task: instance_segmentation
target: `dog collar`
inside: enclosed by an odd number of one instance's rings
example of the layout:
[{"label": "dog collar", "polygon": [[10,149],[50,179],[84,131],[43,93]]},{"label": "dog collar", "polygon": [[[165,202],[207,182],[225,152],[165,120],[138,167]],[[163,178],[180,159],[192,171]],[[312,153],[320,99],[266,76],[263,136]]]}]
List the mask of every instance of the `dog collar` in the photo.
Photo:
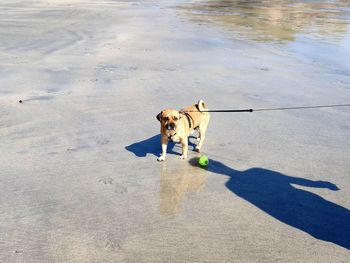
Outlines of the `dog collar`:
[{"label": "dog collar", "polygon": [[174,133],[176,134],[170,135],[168,136],[168,140],[171,141],[172,141],[172,137],[176,135],[178,133]]}]

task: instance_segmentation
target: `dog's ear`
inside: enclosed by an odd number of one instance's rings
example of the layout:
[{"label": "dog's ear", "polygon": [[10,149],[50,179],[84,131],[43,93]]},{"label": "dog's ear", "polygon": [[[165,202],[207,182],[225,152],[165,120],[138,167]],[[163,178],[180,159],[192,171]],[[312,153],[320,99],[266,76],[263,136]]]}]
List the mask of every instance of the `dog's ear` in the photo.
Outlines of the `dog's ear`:
[{"label": "dog's ear", "polygon": [[162,112],[160,112],[156,117],[158,121],[161,121],[162,117]]}]

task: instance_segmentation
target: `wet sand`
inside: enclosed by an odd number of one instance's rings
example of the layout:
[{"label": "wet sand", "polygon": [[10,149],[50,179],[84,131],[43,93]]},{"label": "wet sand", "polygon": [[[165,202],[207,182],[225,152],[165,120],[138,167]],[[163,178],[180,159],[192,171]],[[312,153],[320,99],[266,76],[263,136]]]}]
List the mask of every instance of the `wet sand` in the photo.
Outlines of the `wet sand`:
[{"label": "wet sand", "polygon": [[187,161],[179,160],[180,146],[174,145],[165,163],[158,163],[155,158],[160,154],[158,112],[166,107],[181,108],[202,98],[210,108],[262,108],[349,103],[349,78],[345,44],[350,38],[345,32],[331,47],[317,40],[317,49],[335,52],[327,55],[301,43],[308,41],[268,42],[248,37],[236,37],[225,25],[193,19],[183,8],[183,2],[75,1],[2,1],[0,24],[0,155],[0,262],[328,262],[346,262],[350,255],[350,178],[350,112],[349,108],[329,108],[313,110],[264,112],[232,114],[213,114],[203,151],[212,161],[206,170],[193,165],[198,154],[191,151]]}]

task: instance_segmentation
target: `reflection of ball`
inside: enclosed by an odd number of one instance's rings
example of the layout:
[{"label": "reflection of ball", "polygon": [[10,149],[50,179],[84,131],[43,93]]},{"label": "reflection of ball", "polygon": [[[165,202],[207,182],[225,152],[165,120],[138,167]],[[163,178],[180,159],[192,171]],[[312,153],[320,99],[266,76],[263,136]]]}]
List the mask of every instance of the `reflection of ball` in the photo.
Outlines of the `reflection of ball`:
[{"label": "reflection of ball", "polygon": [[199,165],[203,167],[205,167],[209,164],[209,160],[207,156],[203,155],[198,159],[198,161]]}]

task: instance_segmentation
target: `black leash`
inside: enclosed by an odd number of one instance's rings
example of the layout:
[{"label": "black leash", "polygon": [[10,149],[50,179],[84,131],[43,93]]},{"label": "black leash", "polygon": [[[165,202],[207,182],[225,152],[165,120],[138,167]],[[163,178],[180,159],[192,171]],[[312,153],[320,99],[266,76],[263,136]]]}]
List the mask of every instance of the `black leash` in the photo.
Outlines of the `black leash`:
[{"label": "black leash", "polygon": [[[269,111],[288,110],[308,109],[323,108],[343,107],[349,107],[350,105],[350,104],[336,104],[332,105],[325,105],[307,106],[291,107],[271,108],[251,109],[244,109],[236,110],[232,109],[228,110],[203,110],[200,112],[225,112],[223,113],[232,112],[250,112]],[[196,111],[185,111],[188,112],[198,112]]]}]

